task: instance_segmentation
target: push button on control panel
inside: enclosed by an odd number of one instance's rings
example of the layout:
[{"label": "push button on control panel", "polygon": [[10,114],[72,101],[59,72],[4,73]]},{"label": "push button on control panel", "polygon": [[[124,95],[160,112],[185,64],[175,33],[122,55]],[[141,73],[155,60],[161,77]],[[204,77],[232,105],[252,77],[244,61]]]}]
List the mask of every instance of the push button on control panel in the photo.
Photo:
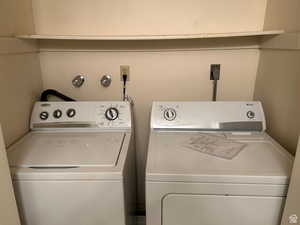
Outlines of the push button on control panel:
[{"label": "push button on control panel", "polygon": [[169,121],[173,121],[176,117],[176,110],[172,108],[168,108],[164,110],[164,118]]},{"label": "push button on control panel", "polygon": [[248,111],[247,113],[247,117],[250,119],[254,119],[255,117],[255,113],[252,111]]},{"label": "push button on control panel", "polygon": [[53,117],[57,119],[59,119],[62,115],[62,111],[58,109],[53,112]]},{"label": "push button on control panel", "polygon": [[73,118],[76,114],[76,113],[75,109],[69,108],[71,109],[68,109],[66,113],[69,118]]},{"label": "push button on control panel", "polygon": [[47,120],[49,116],[49,113],[45,111],[41,112],[39,116],[41,120]]}]

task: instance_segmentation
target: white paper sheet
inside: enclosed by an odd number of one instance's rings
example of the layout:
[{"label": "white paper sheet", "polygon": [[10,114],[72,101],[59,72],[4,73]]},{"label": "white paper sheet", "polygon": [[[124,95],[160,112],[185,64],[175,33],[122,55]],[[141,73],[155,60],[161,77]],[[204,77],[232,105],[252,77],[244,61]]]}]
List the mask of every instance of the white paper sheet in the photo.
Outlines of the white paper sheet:
[{"label": "white paper sheet", "polygon": [[183,144],[184,147],[204,153],[229,160],[232,159],[239,154],[246,145],[247,144],[238,142],[228,139],[224,136],[211,134],[202,133],[194,136],[189,137]]}]

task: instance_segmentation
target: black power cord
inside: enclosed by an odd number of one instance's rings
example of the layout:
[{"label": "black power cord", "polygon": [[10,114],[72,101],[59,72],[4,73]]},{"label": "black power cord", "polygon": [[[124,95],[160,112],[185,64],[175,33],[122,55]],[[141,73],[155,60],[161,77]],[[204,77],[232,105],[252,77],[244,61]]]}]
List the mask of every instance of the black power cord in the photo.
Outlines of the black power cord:
[{"label": "black power cord", "polygon": [[210,80],[214,81],[213,82],[213,95],[212,100],[215,101],[216,101],[217,97],[218,81],[220,78],[220,73],[221,65],[219,64],[213,64],[211,65]]},{"label": "black power cord", "polygon": [[51,89],[46,89],[48,90],[43,91],[40,98],[40,101],[48,101],[48,97],[49,95],[58,97],[59,98],[65,101],[77,101],[73,99],[55,90]]},{"label": "black power cord", "polygon": [[127,100],[126,99],[126,86],[127,78],[128,78],[127,74],[123,74],[122,76],[123,82],[123,101]]}]

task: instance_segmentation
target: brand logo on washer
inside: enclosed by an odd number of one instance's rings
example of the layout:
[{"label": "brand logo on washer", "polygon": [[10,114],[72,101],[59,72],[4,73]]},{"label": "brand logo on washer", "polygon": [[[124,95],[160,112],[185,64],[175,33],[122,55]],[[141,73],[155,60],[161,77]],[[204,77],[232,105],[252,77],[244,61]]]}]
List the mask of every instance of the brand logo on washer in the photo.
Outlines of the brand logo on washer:
[{"label": "brand logo on washer", "polygon": [[50,107],[52,105],[48,103],[44,103],[40,105],[42,106],[40,107]]}]

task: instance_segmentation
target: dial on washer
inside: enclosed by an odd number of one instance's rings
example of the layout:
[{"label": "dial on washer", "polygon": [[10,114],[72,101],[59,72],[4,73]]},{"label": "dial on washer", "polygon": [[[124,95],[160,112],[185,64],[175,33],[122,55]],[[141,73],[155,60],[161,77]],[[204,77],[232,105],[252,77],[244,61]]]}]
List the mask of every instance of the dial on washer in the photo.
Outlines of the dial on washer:
[{"label": "dial on washer", "polygon": [[66,113],[69,118],[71,118],[75,116],[76,114],[76,113],[75,109],[71,108],[69,109],[68,109]]},{"label": "dial on washer", "polygon": [[164,110],[164,118],[169,121],[173,121],[176,117],[176,110],[172,108],[168,108]]},{"label": "dial on washer", "polygon": [[62,111],[58,109],[53,112],[53,117],[57,119],[59,119],[62,115]]},{"label": "dial on washer", "polygon": [[114,107],[112,107],[108,108],[105,112],[105,116],[107,120],[111,121],[115,120],[119,117],[119,113],[118,109]]},{"label": "dial on washer", "polygon": [[41,115],[39,115],[41,120],[47,120],[49,116],[49,113],[45,111],[44,111],[39,114]]}]

